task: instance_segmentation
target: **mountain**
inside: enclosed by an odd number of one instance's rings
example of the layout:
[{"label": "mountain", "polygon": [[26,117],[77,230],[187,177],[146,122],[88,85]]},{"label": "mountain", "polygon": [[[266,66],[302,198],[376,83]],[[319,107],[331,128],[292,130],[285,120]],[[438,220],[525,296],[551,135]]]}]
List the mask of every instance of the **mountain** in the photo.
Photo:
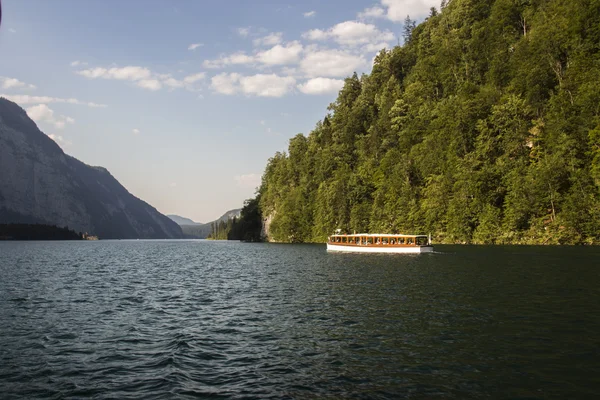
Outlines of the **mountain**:
[{"label": "mountain", "polygon": [[0,97],[0,223],[39,223],[69,227],[75,231],[98,235],[101,239],[132,238],[181,238],[183,234],[179,226],[148,204],[129,193],[105,168],[89,166],[63,152],[57,144],[40,130],[21,107],[6,99]]},{"label": "mountain", "polygon": [[187,238],[206,239],[210,235],[212,228],[214,224],[218,225],[220,222],[227,223],[227,221],[231,219],[240,217],[241,209],[233,209],[235,210],[230,210],[225,213],[220,217],[214,221],[204,224],[200,224],[196,223],[188,219],[172,215],[168,216],[175,221],[177,220],[173,217],[179,218],[182,222],[189,221],[193,223],[191,224],[181,223],[180,225],[185,237]]},{"label": "mountain", "polygon": [[203,224],[201,225],[182,225],[181,228],[185,238],[196,239],[206,239],[209,235],[211,231],[211,224]]},{"label": "mountain", "polygon": [[429,17],[418,26],[409,18],[404,22],[404,45],[381,51],[374,59],[372,73],[347,77],[336,99],[309,135],[297,135],[289,141],[288,152],[277,153],[268,161],[259,192],[261,215],[266,218],[270,240],[290,242],[323,242],[336,228],[348,232],[432,233],[436,243],[517,244],[600,244],[600,0],[453,0],[444,2],[441,11],[432,8]]},{"label": "mountain", "polygon": [[219,223],[220,222],[226,222],[231,219],[235,218],[239,218],[242,209],[240,207],[239,209],[235,209],[227,211],[223,215],[213,222]]},{"label": "mountain", "polygon": [[204,225],[201,223],[199,223],[187,218],[172,214],[167,214],[166,216],[170,219],[176,223],[181,226],[188,225]]}]

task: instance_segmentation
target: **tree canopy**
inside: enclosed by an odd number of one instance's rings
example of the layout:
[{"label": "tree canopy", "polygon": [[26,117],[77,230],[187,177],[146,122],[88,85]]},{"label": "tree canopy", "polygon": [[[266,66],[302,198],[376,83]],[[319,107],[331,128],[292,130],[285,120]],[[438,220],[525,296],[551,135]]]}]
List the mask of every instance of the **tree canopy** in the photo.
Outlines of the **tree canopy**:
[{"label": "tree canopy", "polygon": [[272,240],[288,242],[322,242],[337,228],[347,232],[432,233],[439,243],[510,243],[557,244],[598,243],[600,239],[600,0],[452,0],[417,26],[408,17],[404,45],[378,53],[371,74],[348,77],[336,100],[328,107],[328,113],[307,136],[300,134],[291,139],[287,153],[277,153],[268,161],[257,200],[261,213],[271,221],[268,231]]}]

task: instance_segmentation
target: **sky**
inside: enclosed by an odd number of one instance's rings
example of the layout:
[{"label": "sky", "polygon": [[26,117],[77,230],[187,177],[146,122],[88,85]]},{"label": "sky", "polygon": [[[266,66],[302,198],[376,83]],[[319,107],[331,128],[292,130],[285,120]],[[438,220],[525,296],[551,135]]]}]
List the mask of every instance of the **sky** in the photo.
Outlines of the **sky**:
[{"label": "sky", "polygon": [[390,48],[401,40],[403,23],[407,15],[418,21],[424,19],[432,6],[439,7],[439,0],[330,0],[326,1],[232,0],[127,0],[2,0],[2,25],[0,29],[0,95],[21,105],[42,131],[58,143],[65,152],[90,165],[103,166],[132,193],[166,214],[177,214],[201,222],[213,221],[229,209],[241,208],[244,200],[253,197],[268,159],[278,151],[286,151],[289,139],[299,133],[308,135],[336,97],[344,79],[354,73],[369,73],[376,53],[383,48]]}]

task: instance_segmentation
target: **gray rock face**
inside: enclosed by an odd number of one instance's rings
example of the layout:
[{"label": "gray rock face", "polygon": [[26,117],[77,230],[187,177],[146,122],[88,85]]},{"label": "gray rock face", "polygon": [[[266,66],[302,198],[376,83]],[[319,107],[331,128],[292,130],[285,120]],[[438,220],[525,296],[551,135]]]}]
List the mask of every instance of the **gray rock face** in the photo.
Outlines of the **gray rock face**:
[{"label": "gray rock face", "polygon": [[68,227],[77,231],[98,235],[101,239],[118,238],[182,238],[182,232],[179,226],[154,208],[131,194],[104,168],[89,166],[70,156],[66,155],[56,143],[39,130],[37,126],[18,105],[0,97],[0,223],[12,222],[43,223]]}]

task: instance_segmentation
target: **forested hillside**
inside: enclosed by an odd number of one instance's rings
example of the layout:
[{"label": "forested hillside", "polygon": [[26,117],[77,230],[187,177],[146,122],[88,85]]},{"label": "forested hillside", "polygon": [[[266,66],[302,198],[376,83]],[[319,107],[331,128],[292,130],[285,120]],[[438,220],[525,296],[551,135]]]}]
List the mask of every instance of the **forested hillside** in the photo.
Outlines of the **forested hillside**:
[{"label": "forested hillside", "polygon": [[288,153],[276,153],[268,162],[259,192],[261,214],[271,219],[269,235],[272,240],[291,242],[321,242],[338,227],[347,232],[380,232],[431,233],[438,243],[598,243],[600,239],[600,0],[452,0],[417,26],[407,20],[404,45],[379,53],[370,75],[350,76],[326,115],[308,136],[298,135],[290,140]]}]

